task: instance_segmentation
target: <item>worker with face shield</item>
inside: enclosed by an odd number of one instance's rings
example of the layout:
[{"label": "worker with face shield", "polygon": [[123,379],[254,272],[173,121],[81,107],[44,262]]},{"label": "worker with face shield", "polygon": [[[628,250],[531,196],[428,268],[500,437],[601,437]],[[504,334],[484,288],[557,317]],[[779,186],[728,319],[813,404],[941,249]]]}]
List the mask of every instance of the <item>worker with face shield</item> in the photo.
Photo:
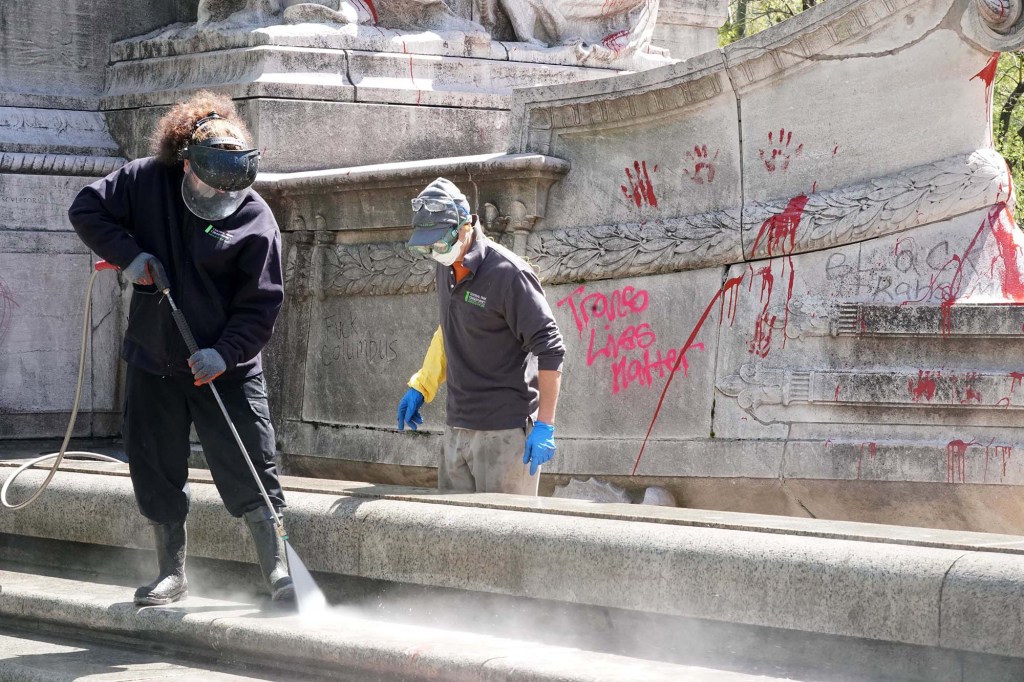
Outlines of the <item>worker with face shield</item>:
[{"label": "worker with face shield", "polygon": [[434,397],[441,382],[447,382],[447,421],[438,476],[439,489],[467,492],[496,492],[537,495],[540,466],[555,455],[554,422],[565,346],[540,283],[531,266],[514,253],[486,237],[463,192],[451,181],[439,177],[412,200],[412,235],[406,246],[415,254],[435,260],[440,320],[421,369],[413,376],[398,409],[398,429],[417,429],[423,422],[420,407]]},{"label": "worker with face shield", "polygon": [[[274,508],[285,506],[275,463],[275,444],[260,353],[269,340],[284,297],[280,233],[271,209],[252,188],[261,159],[231,101],[203,92],[175,106],[161,119],[152,138],[153,156],[133,161],[80,191],[68,214],[79,237],[103,259],[117,266],[134,288],[121,356],[127,361],[123,434],[135,495],[141,513],[153,525],[159,568],[157,579],[135,591],[137,605],[167,604],[188,596],[185,573],[186,519],[189,509],[188,462],[190,451],[190,425],[194,425],[216,487],[229,513],[245,519],[254,541],[257,558],[275,601],[295,598],[283,544],[256,482],[207,383],[214,382]],[[166,283],[192,329],[199,351],[191,354],[177,329],[166,301],[153,282]]]}]

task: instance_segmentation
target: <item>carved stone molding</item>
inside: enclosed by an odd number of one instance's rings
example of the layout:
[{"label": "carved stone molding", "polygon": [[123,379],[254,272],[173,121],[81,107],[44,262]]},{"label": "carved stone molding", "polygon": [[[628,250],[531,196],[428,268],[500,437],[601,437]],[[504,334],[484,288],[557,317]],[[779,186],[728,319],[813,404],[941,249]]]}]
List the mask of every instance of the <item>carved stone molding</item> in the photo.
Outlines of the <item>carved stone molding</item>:
[{"label": "carved stone molding", "polygon": [[958,304],[946,307],[939,305],[909,305],[844,302],[837,306],[837,315],[831,320],[830,333],[834,336],[893,337],[992,338],[1024,338],[1024,306],[1007,304]]},{"label": "carved stone molding", "polygon": [[322,288],[317,292],[320,296],[383,295],[406,293],[423,293],[432,289],[435,282],[436,267],[434,260],[415,256],[407,249],[404,242],[381,243],[383,244],[339,245],[321,247],[317,249],[321,273]]},{"label": "carved stone molding", "polygon": [[124,158],[78,155],[10,153],[0,153],[0,172],[41,175],[104,176],[121,167],[126,162]]},{"label": "carved stone molding", "polygon": [[[557,176],[549,175],[519,183],[536,189],[522,194],[532,206],[506,195],[484,204],[480,215],[491,237],[525,256],[539,269],[541,280],[547,284],[660,274],[835,247],[936,222],[1001,201],[1011,201],[1009,176],[1003,158],[991,150],[983,150],[914,168],[890,177],[809,195],[801,199],[800,224],[791,246],[779,247],[767,233],[772,219],[792,211],[793,200],[756,203],[743,211],[724,211],[647,222],[535,231],[534,227],[546,201],[547,189]],[[410,258],[399,242],[374,244],[372,258],[364,246],[337,246],[345,277],[324,285],[327,291],[338,293],[385,294],[424,290],[422,281],[406,278]],[[794,308],[794,324],[788,333],[810,336],[828,334],[826,311],[807,310],[807,325],[799,325],[801,311]],[[288,185],[276,181],[272,191],[286,197]],[[335,221],[319,217],[317,230],[324,230]],[[326,199],[337,203],[339,186]],[[316,185],[317,193],[327,191],[329,185]],[[741,241],[741,221],[747,237]],[[400,213],[408,212],[402,199]],[[299,184],[307,192],[314,187]]]},{"label": "carved stone molding", "polygon": [[680,271],[697,267],[726,264],[739,258],[740,228],[738,212],[725,211],[662,221],[536,232],[529,237],[527,251],[530,261],[539,269],[541,279],[546,283],[561,283],[580,280],[593,280]]},{"label": "carved stone molding", "polygon": [[528,95],[516,95],[512,110],[512,121],[526,121],[526,131],[518,136],[524,151],[545,154],[551,154],[555,136],[577,130],[619,126],[624,123],[641,123],[646,120],[663,116],[671,112],[700,104],[721,94],[727,86],[726,76],[719,67],[718,72],[700,73],[666,83],[660,87],[638,89],[611,99],[603,92],[600,84],[590,87],[594,95],[584,100],[571,103],[531,104],[519,100]]},{"label": "carved stone molding", "polygon": [[1024,410],[1024,390],[1021,386],[1024,372],[984,372],[966,368],[907,369],[897,367],[879,370],[785,369],[770,368],[757,364],[743,364],[736,373],[720,378],[716,383],[717,390],[727,396],[736,398],[738,405],[757,421],[766,424],[787,421],[776,415],[769,415],[762,409],[767,406],[788,406],[798,403],[834,406],[967,409],[1000,410]]}]

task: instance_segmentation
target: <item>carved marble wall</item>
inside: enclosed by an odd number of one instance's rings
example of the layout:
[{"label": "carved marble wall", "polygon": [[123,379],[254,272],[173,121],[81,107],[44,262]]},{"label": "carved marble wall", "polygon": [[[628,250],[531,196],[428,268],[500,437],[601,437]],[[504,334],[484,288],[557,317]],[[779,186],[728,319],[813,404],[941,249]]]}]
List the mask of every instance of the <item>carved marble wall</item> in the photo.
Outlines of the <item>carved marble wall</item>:
[{"label": "carved marble wall", "polygon": [[[1015,350],[1024,331],[1024,241],[1013,219],[1015,199],[1005,163],[992,149],[989,123],[995,50],[1016,46],[1017,24],[997,34],[977,4],[946,0],[851,0],[824,4],[775,29],[677,66],[602,80],[520,91],[512,102],[513,151],[559,172],[532,190],[528,183],[496,199],[484,180],[507,160],[437,161],[427,168],[377,168],[365,186],[401,176],[383,195],[396,206],[413,194],[416,183],[450,171],[472,187],[471,199],[495,236],[527,256],[538,270],[569,346],[558,425],[560,454],[546,471],[557,476],[596,474],[628,482],[663,478],[686,503],[720,508],[1007,531],[1024,520],[1020,497],[1002,491],[1024,483],[1024,433],[1017,424],[1023,368]],[[425,408],[426,433],[401,435],[392,429],[394,402],[419,362],[433,327],[430,267],[404,254],[400,214],[351,213],[356,202],[335,199],[341,179],[285,174],[274,178],[277,211],[303,218],[290,236],[297,305],[283,353],[304,360],[286,369],[281,448],[293,466],[326,472],[330,460],[379,467],[378,474],[435,464],[443,409],[436,403]],[[383,388],[367,396],[337,390],[349,375]]]},{"label": "carved marble wall", "polygon": [[[125,162],[99,109],[111,41],[137,34],[196,13],[196,2],[155,0],[133,3],[132,12],[123,11],[122,3],[100,0],[53,2],[6,0],[0,4],[0,388],[0,438],[36,438],[63,434],[74,395],[85,288],[92,258],[71,230],[66,217],[67,206],[81,187]],[[99,281],[94,295],[95,321],[91,333],[92,351],[77,434],[111,435],[119,432],[118,353],[121,327],[120,291],[116,279],[108,274]]]}]

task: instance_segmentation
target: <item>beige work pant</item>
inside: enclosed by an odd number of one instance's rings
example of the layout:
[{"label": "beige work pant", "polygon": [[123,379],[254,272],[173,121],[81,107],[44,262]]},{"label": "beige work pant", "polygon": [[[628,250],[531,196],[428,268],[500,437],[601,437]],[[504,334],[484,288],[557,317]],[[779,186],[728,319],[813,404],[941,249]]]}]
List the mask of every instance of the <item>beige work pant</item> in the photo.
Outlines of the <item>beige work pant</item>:
[{"label": "beige work pant", "polygon": [[530,477],[529,464],[522,463],[527,435],[526,428],[491,431],[478,431],[445,426],[444,447],[438,474],[438,486],[440,490],[464,492],[492,492],[537,496],[540,472]]}]

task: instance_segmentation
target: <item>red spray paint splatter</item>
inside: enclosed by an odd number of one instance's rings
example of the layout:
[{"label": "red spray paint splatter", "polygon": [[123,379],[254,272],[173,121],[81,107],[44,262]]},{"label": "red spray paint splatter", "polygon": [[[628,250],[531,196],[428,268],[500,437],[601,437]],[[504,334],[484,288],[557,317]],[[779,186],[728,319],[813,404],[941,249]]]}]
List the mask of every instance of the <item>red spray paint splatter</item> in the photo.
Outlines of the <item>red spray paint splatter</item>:
[{"label": "red spray paint splatter", "polygon": [[628,44],[629,30],[621,30],[605,36],[601,41],[602,45],[613,52],[617,53],[623,50]]},{"label": "red spray paint splatter", "polygon": [[834,402],[838,402],[839,400],[840,392],[840,388],[841,388],[840,384],[837,384],[834,395]]},{"label": "red spray paint splatter", "polygon": [[988,112],[991,102],[991,97],[992,89],[997,69],[1000,52],[994,52],[983,69],[973,76],[970,80],[979,79],[984,83],[986,90],[986,112]]},{"label": "red spray paint splatter", "polygon": [[933,286],[939,274],[955,262],[956,268],[949,284],[939,288],[943,298],[940,305],[941,313],[941,332],[944,337],[952,332],[952,309],[962,292],[964,284],[963,267],[978,240],[987,228],[992,232],[998,242],[1002,244],[999,249],[999,258],[1004,261],[1004,276],[1003,289],[1004,295],[1020,296],[1020,301],[1024,301],[1024,283],[1021,279],[1021,269],[1016,260],[1018,249],[1014,242],[1012,215],[1008,228],[1004,223],[1003,216],[1009,213],[1005,202],[1001,202],[992,207],[962,255],[955,255],[930,279]]},{"label": "red spray paint splatter", "polygon": [[974,387],[974,383],[979,377],[979,372],[968,372],[965,378],[965,385],[964,389],[966,394],[964,398],[961,400],[961,404],[968,404],[973,401],[980,404],[983,399],[981,392]]},{"label": "red spray paint splatter", "polygon": [[1024,250],[1017,244],[1015,239],[1018,229],[1008,211],[1005,203],[1001,203],[986,215],[986,220],[996,242],[998,255],[993,257],[990,272],[994,272],[997,263],[1001,262],[1004,270],[1001,286],[1005,300],[1013,302],[1024,302],[1024,274],[1022,266],[1022,258],[1024,258]]},{"label": "red spray paint splatter", "polygon": [[727,280],[715,294],[710,301],[690,333],[677,356],[675,364],[670,372],[660,396],[650,424],[631,472],[631,476],[635,475],[651,433],[655,425],[669,388],[674,377],[682,363],[686,351],[692,347],[696,337],[717,302],[719,303],[720,313],[720,325],[724,306],[726,293],[731,292],[741,284],[744,276],[740,275]]},{"label": "red spray paint splatter", "polygon": [[366,7],[370,14],[371,14],[374,25],[376,25],[379,23],[379,19],[373,0],[358,0],[362,5]]},{"label": "red spray paint splatter", "polygon": [[[763,239],[769,259],[779,254],[784,256],[780,277],[787,283],[786,294],[783,308],[782,337],[782,348],[786,343],[786,330],[788,326],[789,308],[795,281],[795,275],[791,255],[795,247],[797,232],[808,198],[804,193],[791,199],[784,210],[764,221],[754,241],[750,257],[754,258]],[[771,352],[772,336],[778,317],[770,312],[775,283],[774,264],[770,259],[766,266],[757,271],[762,283],[760,300],[764,304],[760,313],[756,319],[752,340],[748,348],[748,352],[763,358]],[[753,276],[748,284],[748,291],[753,287]]]},{"label": "red spray paint splatter", "polygon": [[1001,458],[1002,467],[1001,480],[1005,480],[1007,465],[1012,455],[1013,446],[1004,445],[996,446],[995,450],[995,454]]},{"label": "red spray paint splatter", "polygon": [[965,483],[966,461],[966,452],[969,447],[978,444],[976,441],[965,442],[959,439],[949,441],[946,447],[947,457],[947,483],[956,483],[958,477],[960,483]]},{"label": "red spray paint splatter", "polygon": [[[417,94],[416,103],[419,106],[421,97],[421,90],[416,85],[414,73],[414,65],[413,56],[409,54],[409,66],[410,80]],[[403,53],[408,55],[408,52],[405,41],[402,40]]]},{"label": "red spray paint splatter", "polygon": [[873,461],[877,452],[877,442],[870,442],[868,443],[861,443],[859,447],[859,456],[857,464],[857,479],[860,480],[861,476],[863,457],[865,445],[868,447],[870,460]]},{"label": "red spray paint splatter", "polygon": [[1011,403],[1016,387],[1019,386],[1024,378],[1024,372],[1012,372],[1008,375],[1011,379],[1011,387],[1008,395],[1000,399],[996,404],[996,406],[1000,406],[1009,407]]},{"label": "red spray paint splatter", "polygon": [[[632,202],[639,209],[645,202],[652,207],[657,207],[658,203],[647,166],[647,162],[634,161],[632,172],[629,168],[625,169],[628,185],[620,185],[621,190],[628,203]],[[659,169],[656,164],[651,170],[652,174]]]},{"label": "red spray paint splatter", "polygon": [[[936,389],[936,384],[931,371],[918,370],[918,378],[916,382],[912,379],[908,380],[908,389],[911,395],[913,402],[919,402],[923,398],[930,402],[934,397]],[[941,371],[934,374],[936,378],[941,377]]]}]

